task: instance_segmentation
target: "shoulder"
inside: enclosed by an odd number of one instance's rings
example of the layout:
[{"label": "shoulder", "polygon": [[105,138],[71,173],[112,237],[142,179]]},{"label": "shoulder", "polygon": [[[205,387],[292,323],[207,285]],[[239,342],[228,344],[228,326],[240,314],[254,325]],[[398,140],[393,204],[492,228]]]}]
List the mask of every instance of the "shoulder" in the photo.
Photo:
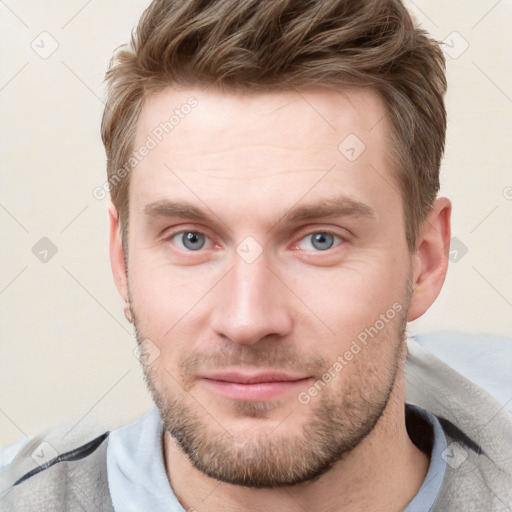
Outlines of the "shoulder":
[{"label": "shoulder", "polygon": [[106,451],[109,435],[109,431],[100,433],[86,429],[80,429],[66,436],[63,428],[59,428],[25,442],[9,464],[2,469],[0,476],[0,502],[2,510],[9,511],[39,510],[46,511],[90,510],[110,512],[112,508],[109,495],[106,465]]},{"label": "shoulder", "polygon": [[486,391],[423,348],[412,339],[408,343],[408,355],[406,369],[406,401],[424,408],[434,414],[440,420],[447,442],[447,447],[441,456],[446,463],[446,472],[441,490],[433,510],[462,510],[466,512],[486,510],[509,510],[512,503],[512,418],[504,406]]},{"label": "shoulder", "polygon": [[497,456],[500,446],[491,447],[488,443],[482,447],[468,435],[448,420],[439,417],[447,440],[447,447],[442,456],[446,463],[446,471],[441,490],[434,505],[432,512],[448,510],[470,512],[479,512],[483,510],[502,511],[510,511],[512,504],[512,474],[510,452]]}]

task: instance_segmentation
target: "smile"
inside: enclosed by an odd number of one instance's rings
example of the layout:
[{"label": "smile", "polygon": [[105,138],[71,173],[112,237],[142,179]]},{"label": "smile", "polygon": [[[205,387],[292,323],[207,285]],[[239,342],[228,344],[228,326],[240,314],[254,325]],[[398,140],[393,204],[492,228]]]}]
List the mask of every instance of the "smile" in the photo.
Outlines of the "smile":
[{"label": "smile", "polygon": [[201,377],[201,381],[210,391],[235,400],[251,400],[256,401],[269,400],[286,393],[295,390],[299,387],[304,386],[305,382],[309,380],[309,377],[293,376],[281,373],[269,373],[247,374],[232,372],[230,373],[223,373],[211,374]]}]

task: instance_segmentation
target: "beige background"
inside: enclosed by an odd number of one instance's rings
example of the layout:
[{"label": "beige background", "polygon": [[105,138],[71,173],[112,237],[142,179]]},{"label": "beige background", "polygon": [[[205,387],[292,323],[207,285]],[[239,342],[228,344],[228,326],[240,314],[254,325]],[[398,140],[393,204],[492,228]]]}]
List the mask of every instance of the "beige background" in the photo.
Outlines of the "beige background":
[{"label": "beige background", "polygon": [[[66,419],[96,416],[113,427],[136,419],[151,406],[133,350],[135,343],[111,278],[107,249],[106,200],[96,200],[91,191],[105,181],[105,158],[98,131],[104,94],[102,79],[113,49],[125,42],[147,1],[43,1],[0,1],[0,31],[2,39],[2,65],[0,69],[1,168],[0,217],[2,232],[0,280],[0,447]],[[512,172],[512,68],[512,3],[508,0],[420,0],[406,3],[435,38],[447,40],[449,92],[447,99],[449,122],[447,150],[442,173],[442,192],[454,201],[453,234],[468,250],[459,252],[439,300],[424,317],[410,326],[411,333],[450,329],[512,335]],[[49,238],[59,251],[45,263],[34,255],[31,248],[43,237]]]}]

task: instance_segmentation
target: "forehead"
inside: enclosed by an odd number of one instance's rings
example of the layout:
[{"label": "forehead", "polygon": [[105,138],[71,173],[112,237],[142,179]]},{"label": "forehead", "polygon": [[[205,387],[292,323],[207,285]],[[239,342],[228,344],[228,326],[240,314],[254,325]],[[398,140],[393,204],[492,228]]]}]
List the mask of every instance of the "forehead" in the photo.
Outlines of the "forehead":
[{"label": "forehead", "polygon": [[278,145],[294,150],[321,145],[338,156],[339,144],[350,133],[357,135],[365,145],[379,143],[384,130],[374,128],[385,124],[385,105],[379,95],[369,88],[345,88],[335,91],[322,88],[310,88],[305,90],[275,91],[261,93],[239,92],[223,92],[213,89],[185,89],[169,87],[147,97],[137,124],[135,147],[140,146],[148,134],[161,135],[174,152],[180,153],[182,139],[194,130],[193,136],[198,145],[206,150],[214,146],[219,150],[232,146],[233,135],[252,137],[261,144]]},{"label": "forehead", "polygon": [[135,152],[144,146],[152,147],[133,169],[130,187],[130,203],[141,208],[147,203],[173,196],[197,200],[200,195],[234,204],[239,200],[239,207],[260,201],[263,193],[269,201],[279,196],[281,203],[294,203],[303,196],[327,195],[335,188],[358,200],[365,195],[374,202],[396,201],[398,188],[388,154],[386,110],[383,100],[370,88],[345,88],[337,92],[318,87],[306,90],[278,91],[260,93],[226,92],[210,89],[169,87],[147,98],[138,121],[134,146]]}]

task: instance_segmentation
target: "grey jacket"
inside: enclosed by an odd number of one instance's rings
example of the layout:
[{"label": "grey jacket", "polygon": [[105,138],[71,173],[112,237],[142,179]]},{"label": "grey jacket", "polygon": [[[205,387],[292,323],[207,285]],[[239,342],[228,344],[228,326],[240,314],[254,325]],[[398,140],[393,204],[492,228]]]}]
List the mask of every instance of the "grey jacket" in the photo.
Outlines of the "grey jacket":
[{"label": "grey jacket", "polygon": [[[427,409],[438,417],[445,433],[448,447],[444,455],[447,465],[442,487],[431,512],[512,512],[512,419],[502,406],[488,394],[422,348],[415,341],[409,340],[406,370],[406,401]],[[76,440],[63,442],[60,434],[51,434],[44,439],[60,454],[39,467],[30,456],[41,443],[41,438],[30,441],[17,455],[0,481],[0,488],[7,488],[0,496],[0,512],[7,512],[84,512],[110,512],[114,510],[109,494],[106,461],[108,431],[77,447]]]}]

